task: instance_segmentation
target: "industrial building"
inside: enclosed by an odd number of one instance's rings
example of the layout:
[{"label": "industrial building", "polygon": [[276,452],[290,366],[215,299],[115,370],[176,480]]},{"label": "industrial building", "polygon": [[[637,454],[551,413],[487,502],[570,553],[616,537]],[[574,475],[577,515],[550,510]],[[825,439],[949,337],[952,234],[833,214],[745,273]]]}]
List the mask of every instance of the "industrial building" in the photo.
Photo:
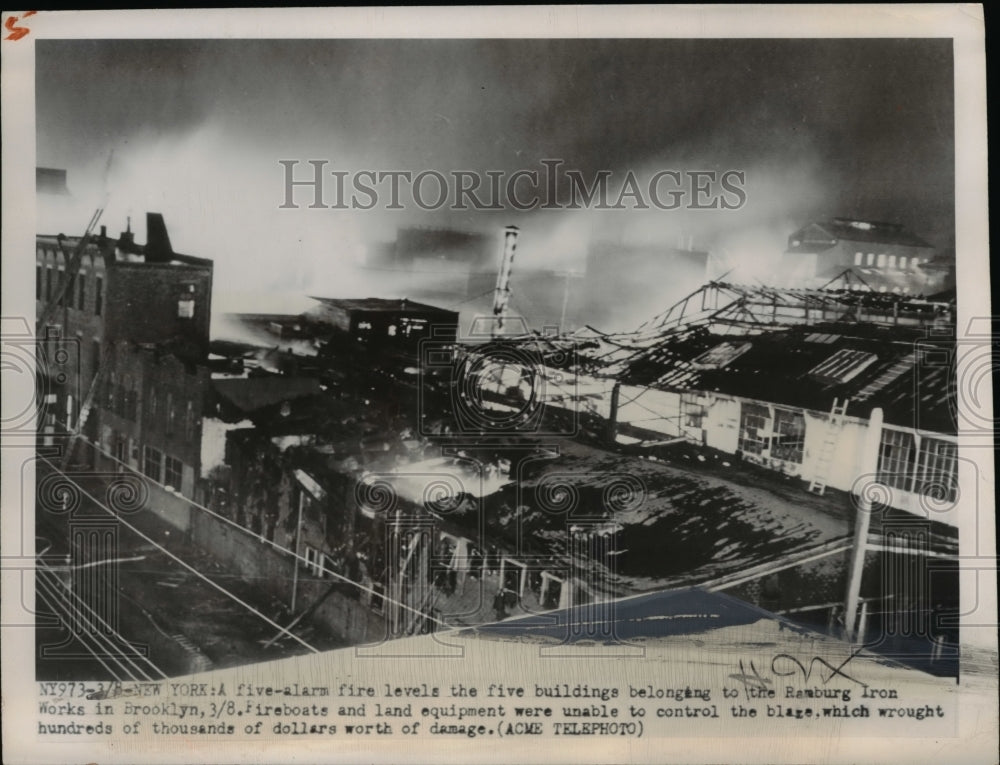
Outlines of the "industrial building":
[{"label": "industrial building", "polygon": [[453,340],[457,337],[458,316],[456,312],[417,302],[405,298],[398,300],[375,298],[356,299],[314,298],[320,304],[304,314],[304,318],[327,326],[340,333],[367,345],[378,346],[401,346],[416,347],[420,340],[433,338],[443,340]]},{"label": "industrial building", "polygon": [[[299,315],[248,314],[237,317],[248,332],[241,340],[208,339],[212,262],[173,253],[160,220],[151,219],[146,246],[135,245],[128,230],[118,239],[76,240],[71,254],[65,238],[39,237],[39,313],[45,324],[94,343],[78,382],[87,395],[59,400],[66,428],[82,430],[102,468],[134,470],[154,480],[149,508],[166,528],[257,588],[260,599],[281,604],[279,632],[309,618],[350,643],[369,643],[457,625],[475,626],[551,609],[592,609],[629,595],[690,587],[729,594],[853,639],[897,624],[919,624],[917,632],[896,631],[885,652],[931,652],[933,662],[955,662],[957,640],[940,618],[957,610],[957,524],[965,506],[958,491],[953,367],[944,359],[955,343],[954,302],[872,290],[758,287],[716,281],[705,284],[631,332],[496,332],[488,339],[460,342],[457,312],[406,299],[316,299],[316,306]],[[501,325],[511,298],[511,267],[517,229],[507,229],[492,318]],[[936,582],[914,600],[904,583],[933,569]],[[857,524],[859,495],[875,511],[865,526]]]},{"label": "industrial building", "polygon": [[937,295],[955,289],[954,257],[942,256],[928,243],[899,224],[841,218],[809,223],[789,236],[787,249],[782,259],[781,266],[785,286],[820,287],[836,280],[845,280],[857,289],[927,296]]},{"label": "industrial building", "polygon": [[[940,355],[954,344],[953,304],[847,290],[780,290],[712,282],[631,334],[603,335],[591,329],[555,336],[504,337],[456,350],[455,369],[492,370],[476,381],[452,378],[438,397],[430,394],[435,377],[426,370],[419,401],[411,384],[387,382],[393,417],[380,396],[363,404],[341,392],[291,397],[284,410],[241,408],[242,425],[226,435],[226,472],[213,493],[217,510],[280,550],[294,550],[299,562],[294,578],[296,598],[319,598],[347,624],[351,640],[402,636],[451,624],[480,624],[517,614],[603,602],[625,595],[692,584],[733,593],[771,609],[798,613],[835,631],[843,613],[855,499],[867,474],[879,482],[878,510],[864,544],[860,631],[882,628],[905,612],[875,611],[903,595],[879,573],[896,558],[924,572],[933,558],[935,610],[954,608],[958,513],[956,432],[952,416],[953,372]],[[482,394],[472,405],[505,412],[538,405],[541,418],[499,434],[458,416],[469,401],[454,393],[470,385]],[[493,354],[504,359],[494,367],[461,361]],[[864,444],[877,441],[876,462],[864,465]],[[241,564],[249,575],[264,565],[258,557]],[[942,627],[934,638],[953,647],[954,637]],[[288,598],[288,576],[270,584]],[[918,609],[930,619],[930,604],[907,604]],[[557,451],[545,444],[559,433]]]}]

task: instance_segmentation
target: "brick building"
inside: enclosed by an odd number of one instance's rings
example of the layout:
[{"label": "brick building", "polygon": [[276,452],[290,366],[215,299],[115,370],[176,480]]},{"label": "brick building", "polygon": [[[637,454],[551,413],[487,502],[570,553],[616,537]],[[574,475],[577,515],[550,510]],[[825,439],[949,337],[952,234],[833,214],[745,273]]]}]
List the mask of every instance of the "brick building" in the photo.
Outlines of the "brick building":
[{"label": "brick building", "polygon": [[213,261],[173,252],[162,217],[152,212],[147,217],[148,242],[144,245],[136,244],[129,226],[117,239],[109,238],[103,225],[98,235],[81,242],[81,238],[41,234],[36,237],[36,312],[40,323],[57,332],[59,345],[69,351],[74,362],[64,377],[48,380],[49,419],[41,428],[79,433],[106,452],[98,461],[121,462],[193,498],[200,467],[201,418],[210,377],[202,366],[208,353],[213,267]]}]

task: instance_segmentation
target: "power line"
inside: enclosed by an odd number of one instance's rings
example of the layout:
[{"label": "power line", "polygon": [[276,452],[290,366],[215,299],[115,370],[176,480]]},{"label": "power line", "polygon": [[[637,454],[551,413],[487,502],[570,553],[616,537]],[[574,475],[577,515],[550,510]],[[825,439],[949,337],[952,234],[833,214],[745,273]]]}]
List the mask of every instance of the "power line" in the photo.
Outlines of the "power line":
[{"label": "power line", "polygon": [[[130,663],[145,681],[154,679],[131,658],[129,653],[122,650],[121,646],[116,645],[107,633],[111,633],[125,645],[130,645],[128,640],[116,630],[76,593],[62,585],[54,569],[40,559],[39,572],[49,575],[36,578],[36,584],[41,585],[39,593],[55,614],[61,612],[56,601],[61,602],[63,612],[67,614],[71,624],[75,619],[77,623],[86,620],[98,622],[103,629],[91,632],[86,630],[73,631],[73,634],[85,648],[91,648],[84,636],[90,638],[98,649],[105,648],[104,658],[111,659],[135,681],[135,676],[126,666],[122,659]],[[153,672],[163,678],[168,676],[147,657],[136,654]],[[102,661],[102,656],[90,651],[95,659],[114,676],[114,672]],[[89,612],[89,618],[85,612]]]},{"label": "power line", "polygon": [[254,607],[214,581],[174,554],[109,508],[66,474],[57,468],[46,457],[39,455],[40,459],[47,463],[54,469],[75,485],[81,492],[118,521],[182,566],[219,591],[260,618],[271,626],[288,635],[315,654],[320,651],[266,616]]},{"label": "power line", "polygon": [[[243,533],[257,537],[261,542],[269,545],[277,551],[291,556],[308,567],[312,564],[303,556],[259,535],[255,535],[248,529],[234,521],[185,497],[182,499],[191,507],[199,510],[229,525]],[[392,604],[406,611],[421,615],[430,620],[444,627],[451,628],[451,625],[444,621],[420,611],[406,604],[387,597],[386,595],[338,573],[324,568],[324,572],[332,578],[339,580],[371,595],[377,596],[384,601]],[[166,490],[165,486],[159,482],[137,471],[129,465],[104,450],[98,445],[81,435],[80,438],[101,454],[119,465],[132,474],[149,481]],[[282,631],[286,633],[287,629],[276,625]],[[109,512],[114,513],[102,505],[100,506]],[[190,568],[187,564],[180,561],[184,565]],[[46,462],[52,463],[43,457]],[[269,623],[275,624],[268,619]]]}]

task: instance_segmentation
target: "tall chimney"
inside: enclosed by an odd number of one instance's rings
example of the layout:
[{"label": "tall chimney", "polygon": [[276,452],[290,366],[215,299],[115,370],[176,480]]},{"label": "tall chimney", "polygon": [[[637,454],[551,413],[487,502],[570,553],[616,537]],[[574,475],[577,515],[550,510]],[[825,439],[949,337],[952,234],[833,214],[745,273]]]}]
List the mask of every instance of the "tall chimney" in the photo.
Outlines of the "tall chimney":
[{"label": "tall chimney", "polygon": [[495,320],[492,335],[496,336],[502,333],[504,320],[511,295],[510,282],[519,229],[515,226],[507,226],[504,231],[504,243],[500,266],[498,273],[494,297],[493,312]]},{"label": "tall chimney", "polygon": [[160,262],[169,262],[173,255],[173,251],[162,214],[158,213],[147,212],[147,242],[145,246],[145,258],[147,263]]}]

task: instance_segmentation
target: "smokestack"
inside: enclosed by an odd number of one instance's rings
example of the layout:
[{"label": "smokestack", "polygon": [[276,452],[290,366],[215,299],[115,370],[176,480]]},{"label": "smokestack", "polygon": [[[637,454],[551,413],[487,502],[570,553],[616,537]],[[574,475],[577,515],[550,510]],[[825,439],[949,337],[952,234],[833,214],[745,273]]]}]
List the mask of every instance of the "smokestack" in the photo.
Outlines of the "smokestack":
[{"label": "smokestack", "polygon": [[503,324],[510,298],[510,282],[519,229],[515,226],[507,226],[504,231],[504,243],[494,296],[493,312],[495,319],[493,331],[493,336],[501,334]]},{"label": "smokestack", "polygon": [[133,253],[136,251],[134,241],[134,236],[131,230],[131,219],[129,215],[127,218],[127,226],[125,231],[121,233],[118,241],[116,244],[117,248],[128,253]]},{"label": "smokestack", "polygon": [[162,214],[158,213],[147,212],[147,242],[145,248],[145,256],[146,262],[169,262],[174,255]]}]

